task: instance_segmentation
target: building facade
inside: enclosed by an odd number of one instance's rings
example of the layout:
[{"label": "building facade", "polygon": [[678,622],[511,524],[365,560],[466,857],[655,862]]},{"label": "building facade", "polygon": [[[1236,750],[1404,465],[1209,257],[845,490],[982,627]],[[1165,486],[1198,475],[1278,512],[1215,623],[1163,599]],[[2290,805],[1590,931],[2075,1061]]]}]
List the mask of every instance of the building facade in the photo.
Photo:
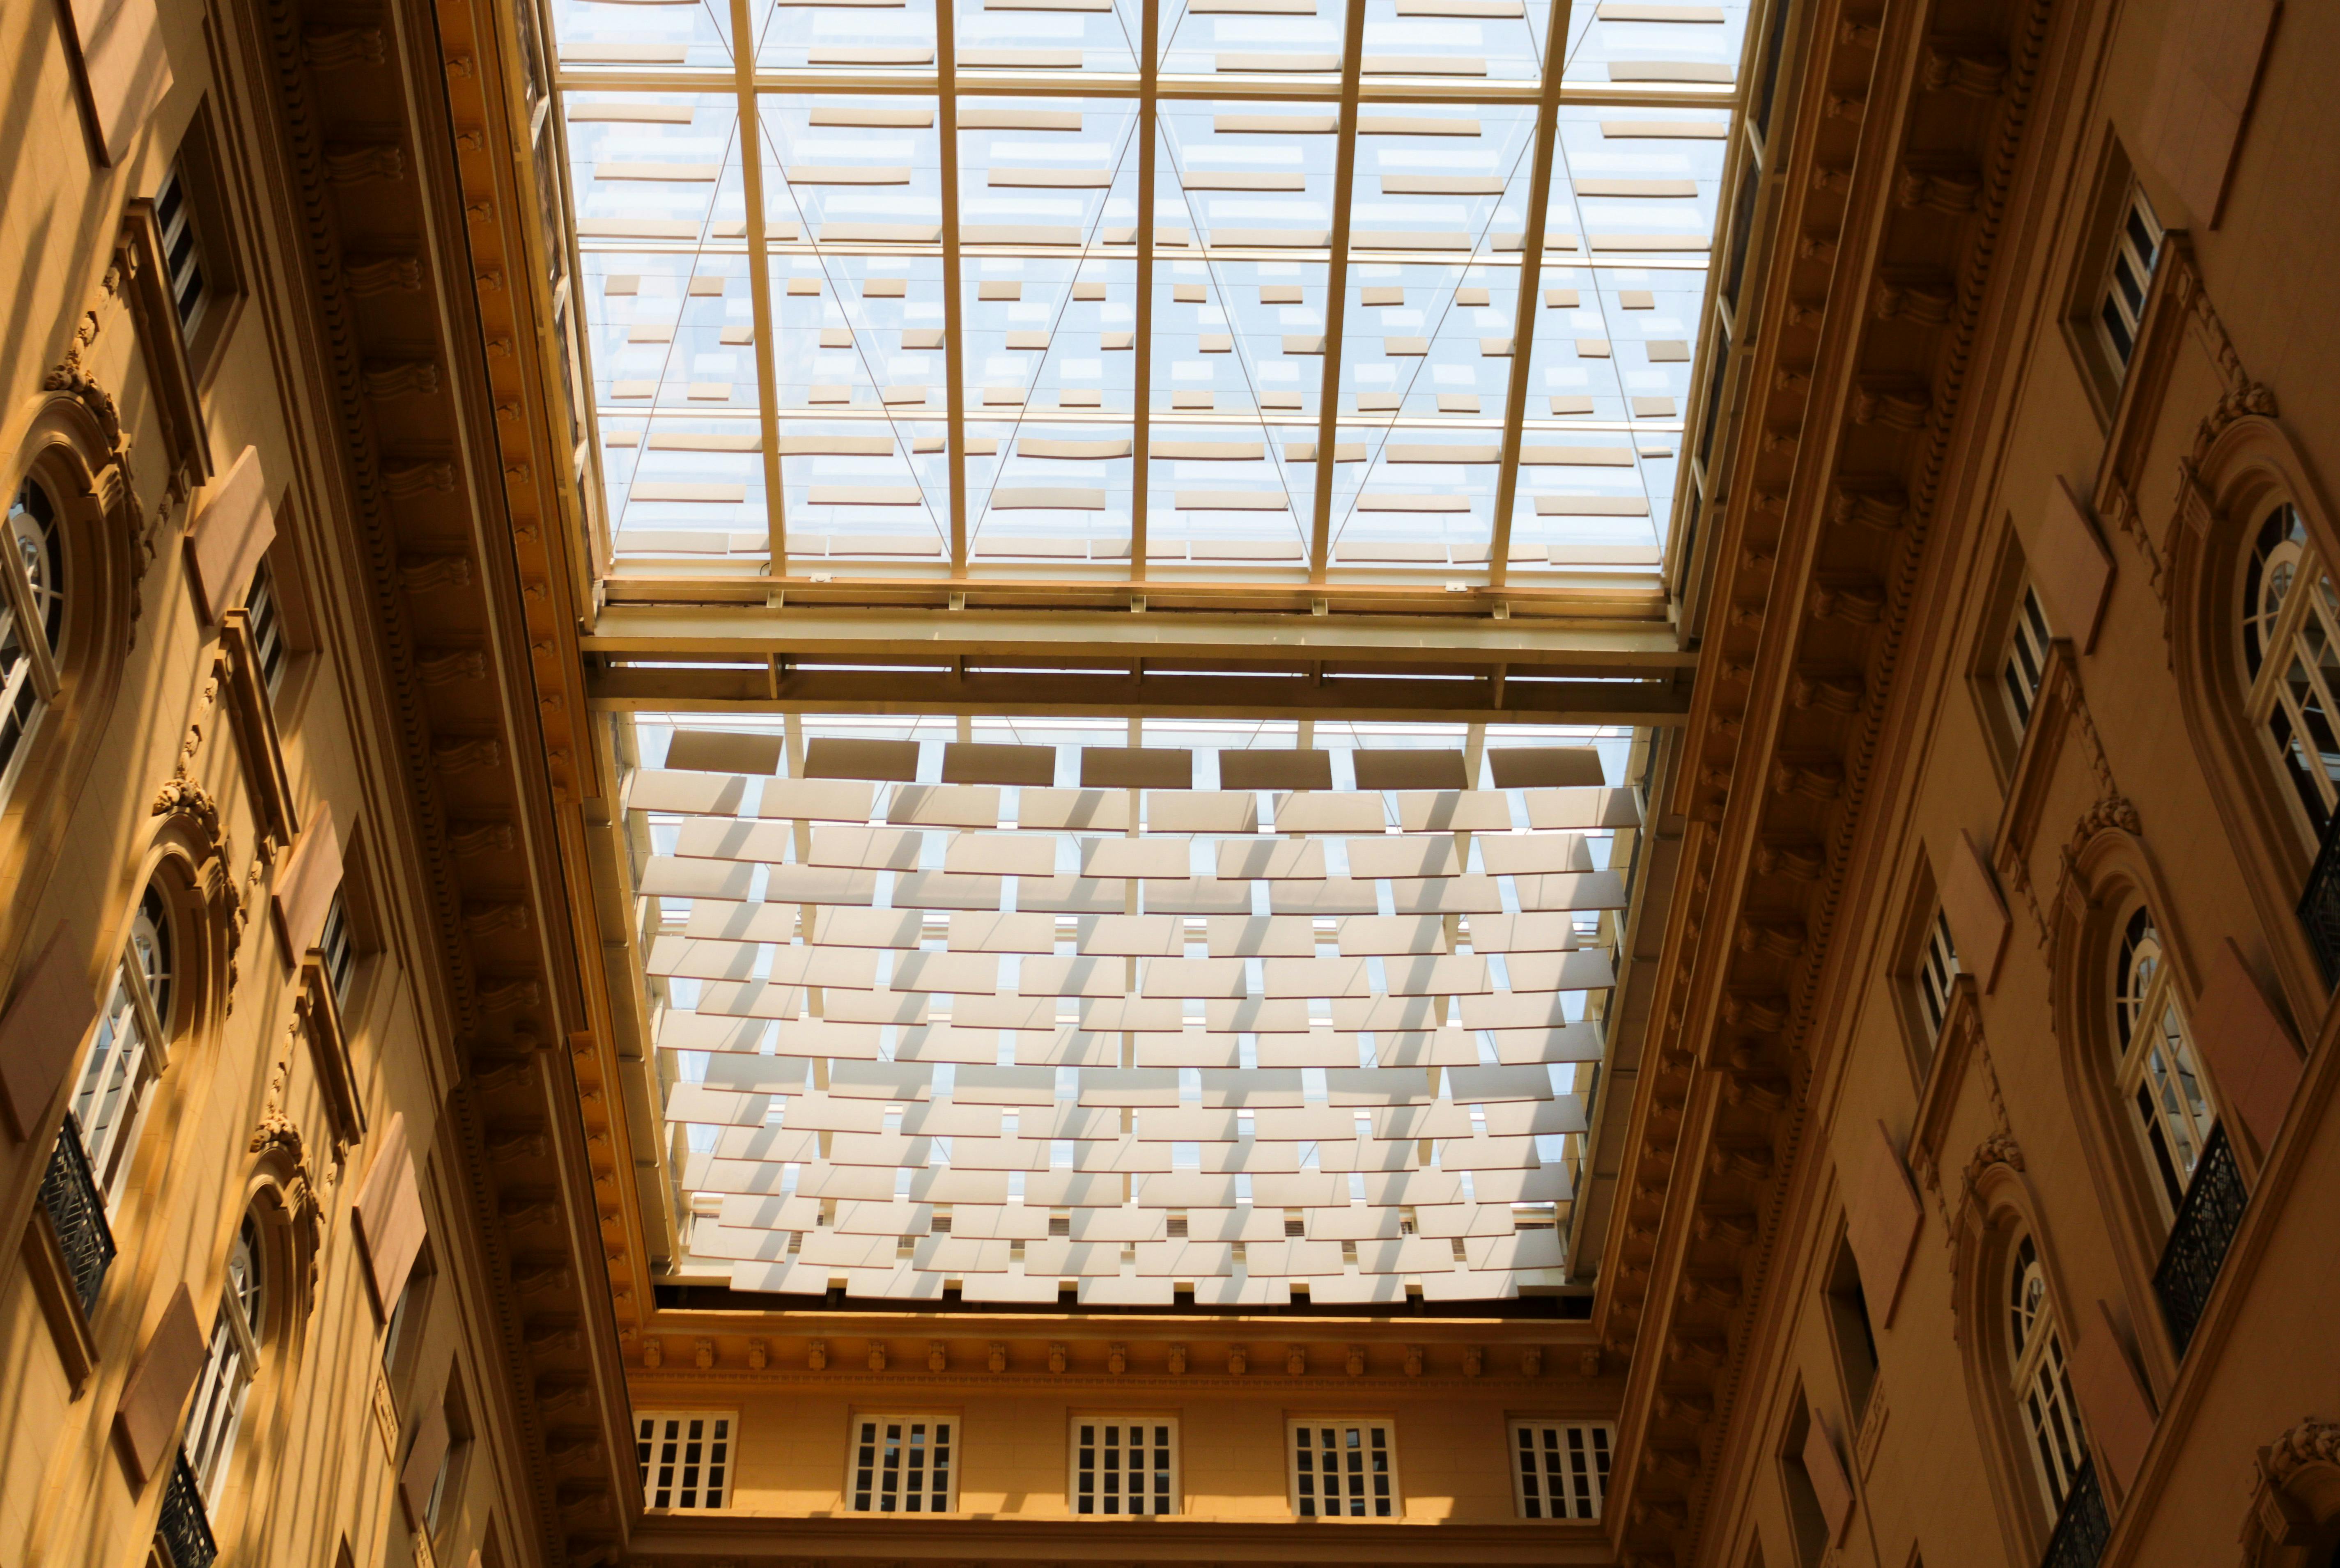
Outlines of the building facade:
[{"label": "building facade", "polygon": [[1155,5],[759,5],[11,0],[0,482],[0,1221],[20,1238],[0,1273],[0,1564],[1480,1562],[1649,1565],[2340,1563],[2340,1357],[2325,1319],[2335,1139],[2340,523],[2321,476],[2340,424],[2318,225],[2336,147],[2315,86],[2340,36],[2316,8],[2273,0],[1766,0],[1714,6],[1529,0],[1195,1],[1215,33]]}]

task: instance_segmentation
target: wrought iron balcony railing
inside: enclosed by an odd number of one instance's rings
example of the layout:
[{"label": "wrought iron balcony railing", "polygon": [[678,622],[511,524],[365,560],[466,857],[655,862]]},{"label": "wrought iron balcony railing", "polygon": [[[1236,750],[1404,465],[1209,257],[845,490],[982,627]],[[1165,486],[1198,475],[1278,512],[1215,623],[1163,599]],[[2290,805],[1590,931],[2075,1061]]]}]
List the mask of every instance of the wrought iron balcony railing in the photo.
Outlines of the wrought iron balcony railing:
[{"label": "wrought iron balcony railing", "polygon": [[2067,1494],[2041,1563],[2041,1568],[2096,1568],[2108,1542],[2110,1524],[2092,1459],[2085,1460]]},{"label": "wrought iron balcony railing", "polygon": [[198,1483],[183,1450],[178,1452],[166,1490],[157,1526],[157,1538],[167,1553],[172,1568],[212,1568],[218,1554]]},{"label": "wrought iron balcony railing", "polygon": [[85,1317],[93,1312],[104,1278],[117,1251],[104,1212],[104,1203],[87,1161],[77,1121],[69,1110],[40,1185],[39,1195],[61,1248]]},{"label": "wrought iron balcony railing", "polygon": [[2316,856],[2296,909],[2327,986],[2340,986],[2340,814],[2336,814],[2324,833]]},{"label": "wrought iron balcony railing", "polygon": [[2214,1127],[2205,1144],[2191,1183],[2181,1204],[2153,1280],[2176,1350],[2182,1357],[2199,1322],[2248,1200],[2223,1123]]}]

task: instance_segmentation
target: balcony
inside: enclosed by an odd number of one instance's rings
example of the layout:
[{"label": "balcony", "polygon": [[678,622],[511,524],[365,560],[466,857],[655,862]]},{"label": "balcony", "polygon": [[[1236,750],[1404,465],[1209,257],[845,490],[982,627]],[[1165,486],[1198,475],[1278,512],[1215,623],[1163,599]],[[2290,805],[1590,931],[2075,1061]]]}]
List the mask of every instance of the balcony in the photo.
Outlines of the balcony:
[{"label": "balcony", "polygon": [[2191,1183],[2181,1204],[2154,1278],[2154,1286],[2176,1352],[2182,1357],[2201,1318],[2248,1198],[2223,1123],[2215,1126],[2204,1147]]},{"label": "balcony", "polygon": [[2325,833],[2296,911],[2317,960],[2326,986],[2340,986],[2340,815],[2335,815]]},{"label": "balcony", "polygon": [[165,1550],[171,1568],[213,1568],[218,1553],[196,1479],[182,1450],[177,1455],[167,1485],[156,1531],[157,1543]]},{"label": "balcony", "polygon": [[2103,1554],[2109,1534],[2109,1522],[2092,1458],[2084,1462],[2067,1496],[2041,1563],[2041,1568],[2094,1568]]},{"label": "balcony", "polygon": [[78,1123],[69,1110],[41,1182],[39,1195],[64,1258],[84,1317],[92,1314],[106,1273],[117,1252],[104,1212],[104,1201],[95,1184],[84,1153]]}]

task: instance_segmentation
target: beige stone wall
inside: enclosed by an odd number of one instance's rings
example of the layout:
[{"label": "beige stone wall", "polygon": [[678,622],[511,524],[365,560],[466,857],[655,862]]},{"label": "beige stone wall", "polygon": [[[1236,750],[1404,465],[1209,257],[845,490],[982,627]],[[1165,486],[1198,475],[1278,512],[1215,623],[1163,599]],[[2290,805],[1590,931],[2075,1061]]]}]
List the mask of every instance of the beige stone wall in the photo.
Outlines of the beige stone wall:
[{"label": "beige stone wall", "polygon": [[[2021,269],[1973,395],[1990,419],[1932,546],[1870,824],[1855,863],[1822,1024],[1828,1062],[1810,1098],[1827,1145],[1790,1195],[1773,1290],[1743,1354],[1751,1374],[1707,1543],[1716,1563],[2036,1563],[2054,1526],[2005,1382],[2007,1239],[2028,1229],[2047,1261],[2063,1346],[2132,1379],[2133,1409],[2077,1378],[2098,1468],[2110,1474],[2114,1562],[2245,1563],[2260,1451],[2300,1421],[2340,1413],[2340,1370],[2328,1311],[2340,1264],[2330,1238],[2335,1155],[2331,1002],[2293,912],[2314,850],[2232,680],[2234,564],[2278,490],[2300,504],[2325,550],[2337,535],[2318,478],[2340,452],[2340,402],[2326,368],[2340,344],[2326,229],[2335,149],[2326,99],[2340,33],[2316,7],[2284,6],[2216,216],[2197,203],[2220,182],[2175,163],[2226,147],[2212,90],[2186,78],[2256,61],[2267,9],[2161,3],[2057,7],[2037,204],[2010,232]],[[2236,1083],[2205,1069],[2253,1194],[2206,1319],[2181,1359],[2151,1283],[2165,1233],[2130,1112],[2111,1084],[2117,1053],[2105,1005],[2119,917],[2137,891],[2150,899],[2196,1040],[2239,1027],[2211,991],[2228,939],[2306,1057],[2279,1137],[2240,1138]],[[2094,646],[2075,642],[2021,750],[2006,742],[1993,672],[2004,651],[2014,561],[2040,562],[2069,537],[2052,497],[2065,484],[2086,508],[2112,577]],[[1912,1047],[1908,972],[1926,882],[1939,887],[1966,835],[1978,847],[2008,917],[2004,960],[1976,994],[1972,1043],[1938,1070]],[[1880,1374],[1865,1425],[1854,1426],[1825,1293],[1840,1226],[1869,1197],[1878,1124],[1915,1174],[1919,1225],[1892,1321],[1877,1328]],[[2088,333],[2067,315],[2102,265],[2100,181],[2131,166],[2174,240],[2160,266],[2160,306],[2124,397],[2092,391]],[[1855,1494],[1841,1536],[1823,1549],[1799,1545],[1780,1450],[1802,1399],[1829,1434]],[[2247,380],[2266,388],[2274,414],[2223,426],[2218,406]],[[2071,610],[2050,600],[2059,636],[2076,635]],[[2298,1543],[2331,1543],[2330,1528],[2301,1524]]]},{"label": "beige stone wall", "polygon": [[[0,6],[0,56],[11,64],[0,110],[0,273],[9,280],[0,362],[0,474],[14,495],[39,428],[57,419],[43,380],[77,345],[83,372],[119,406],[136,510],[68,496],[66,689],[39,730],[0,814],[0,966],[18,996],[35,957],[61,924],[73,967],[102,998],[149,875],[184,879],[176,904],[180,1007],[114,1229],[120,1250],[86,1324],[49,1300],[15,1240],[47,1228],[35,1200],[84,1045],[21,1141],[0,1130],[0,1563],[144,1563],[164,1483],[134,1484],[110,1437],[127,1378],[182,1285],[210,1335],[232,1240],[250,1203],[268,1217],[269,1329],[213,1528],[229,1563],[402,1563],[423,1557],[394,1484],[421,1412],[453,1386],[475,1440],[456,1450],[433,1551],[438,1562],[536,1560],[507,1455],[514,1451],[475,1253],[458,1238],[469,1188],[448,1182],[442,1122],[453,1058],[413,864],[400,747],[389,722],[364,581],[311,360],[312,330],[263,149],[277,136],[271,97],[243,77],[231,20],[188,0],[164,0],[155,24],[168,88],[129,117],[120,162],[101,166],[85,127],[61,5]],[[349,853],[346,894],[365,952],[342,1035],[366,1132],[337,1140],[314,1050],[299,1025],[300,960],[279,941],[272,903],[304,840],[273,836],[263,803],[268,748],[238,730],[217,662],[223,641],[192,592],[183,538],[247,448],[255,449],[279,533],[271,557],[296,646],[273,712],[292,809],[310,833],[329,813]],[[193,384],[205,419],[211,483],[175,498],[164,354],[107,277],[129,202],[152,196],[200,110],[212,143],[213,272],[234,275],[239,298],[214,301],[196,335]],[[386,1384],[390,1431],[376,1416],[383,1330],[370,1296],[351,1210],[392,1116],[402,1113],[420,1171],[431,1272]],[[208,797],[217,824],[153,809],[174,776]],[[79,1325],[94,1361],[78,1379],[72,1346]],[[272,1123],[293,1137],[254,1146]],[[107,452],[82,454],[104,478]]]}]

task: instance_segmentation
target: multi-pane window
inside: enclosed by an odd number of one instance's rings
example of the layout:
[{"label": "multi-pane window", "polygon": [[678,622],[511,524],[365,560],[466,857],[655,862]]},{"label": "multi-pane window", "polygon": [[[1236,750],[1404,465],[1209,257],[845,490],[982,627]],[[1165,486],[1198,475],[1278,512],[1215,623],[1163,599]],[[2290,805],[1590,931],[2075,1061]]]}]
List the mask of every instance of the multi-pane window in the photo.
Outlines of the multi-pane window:
[{"label": "multi-pane window", "polygon": [[2035,587],[2027,579],[2020,587],[1999,673],[2017,735],[2027,729],[2045,673],[2050,630]]},{"label": "multi-pane window", "polygon": [[2118,951],[2114,1013],[2119,1058],[2117,1087],[2121,1098],[2133,1108],[2135,1125],[2154,1168],[2167,1218],[2174,1217],[2190,1184],[2216,1118],[2150,910],[2140,906],[2126,924]]},{"label": "multi-pane window", "polygon": [[849,1480],[850,1511],[864,1513],[944,1514],[952,1511],[954,1418],[924,1415],[882,1415],[857,1416]]},{"label": "multi-pane window", "polygon": [[269,564],[263,559],[256,569],[245,598],[244,607],[254,653],[265,689],[273,699],[276,695],[288,657],[282,618]]},{"label": "multi-pane window", "polygon": [[180,167],[174,164],[155,196],[154,212],[160,235],[165,277],[183,334],[193,333],[206,301],[206,283],[201,242],[196,230],[188,183]]},{"label": "multi-pane window", "polygon": [[646,1507],[705,1510],[722,1508],[727,1501],[736,1417],[728,1413],[689,1412],[643,1412],[637,1415],[637,1454]]},{"label": "multi-pane window", "polygon": [[1178,1488],[1175,1469],[1175,1422],[1161,1417],[1083,1417],[1072,1421],[1073,1510],[1076,1514],[1115,1516],[1169,1514],[1178,1512]]},{"label": "multi-pane window", "polygon": [[65,607],[59,520],[53,498],[40,482],[27,477],[13,497],[7,518],[7,548],[0,551],[0,790],[14,782],[16,765],[42,716],[59,692],[58,662],[64,652]]},{"label": "multi-pane window", "polygon": [[[2271,509],[2252,541],[2242,581],[2241,633],[2246,673],[2251,682],[2249,714],[2268,737],[2319,840],[2327,830],[2340,798],[2340,734],[2335,734],[2335,703],[2340,703],[2340,598],[2297,509],[2285,502]],[[2293,593],[2300,584],[2313,584],[2313,592]]]},{"label": "multi-pane window", "polygon": [[1959,971],[1958,961],[1944,911],[1938,908],[1928,926],[1914,973],[1918,997],[1929,1042],[1938,1038],[1949,1009],[1953,979]]},{"label": "multi-pane window", "polygon": [[2059,1513],[2088,1454],[2040,1261],[2032,1239],[2026,1236],[2016,1248],[2009,1277],[2009,1324],[2013,1391],[2052,1514]]},{"label": "multi-pane window", "polygon": [[338,892],[332,901],[321,932],[318,946],[325,974],[332,991],[337,1011],[347,1007],[357,960],[343,899]]},{"label": "multi-pane window", "polygon": [[1516,1500],[1522,1516],[1532,1519],[1598,1519],[1601,1515],[1611,1464],[1612,1434],[1606,1425],[1514,1420],[1512,1424]]},{"label": "multi-pane window", "polygon": [[207,1507],[215,1505],[233,1455],[246,1396],[258,1366],[259,1347],[264,1329],[264,1280],[257,1224],[248,1214],[241,1226],[230,1257],[225,1282],[205,1364],[197,1387],[183,1447]]},{"label": "multi-pane window", "polygon": [[156,1051],[166,1048],[172,1009],[172,927],[161,890],[150,886],[136,912],[130,940],[117,966],[115,982],[87,1050],[71,1109],[98,1189],[104,1194],[110,1217],[119,1205],[144,1116],[149,1091],[159,1069]]},{"label": "multi-pane window", "polygon": [[1399,1516],[1393,1428],[1388,1423],[1336,1420],[1295,1420],[1290,1424],[1293,1508],[1301,1518],[1390,1518]]},{"label": "multi-pane window", "polygon": [[2133,352],[2164,232],[2142,189],[2134,187],[2122,212],[2120,227],[2113,240],[2098,305],[2098,324],[2116,363],[2125,371]]}]

